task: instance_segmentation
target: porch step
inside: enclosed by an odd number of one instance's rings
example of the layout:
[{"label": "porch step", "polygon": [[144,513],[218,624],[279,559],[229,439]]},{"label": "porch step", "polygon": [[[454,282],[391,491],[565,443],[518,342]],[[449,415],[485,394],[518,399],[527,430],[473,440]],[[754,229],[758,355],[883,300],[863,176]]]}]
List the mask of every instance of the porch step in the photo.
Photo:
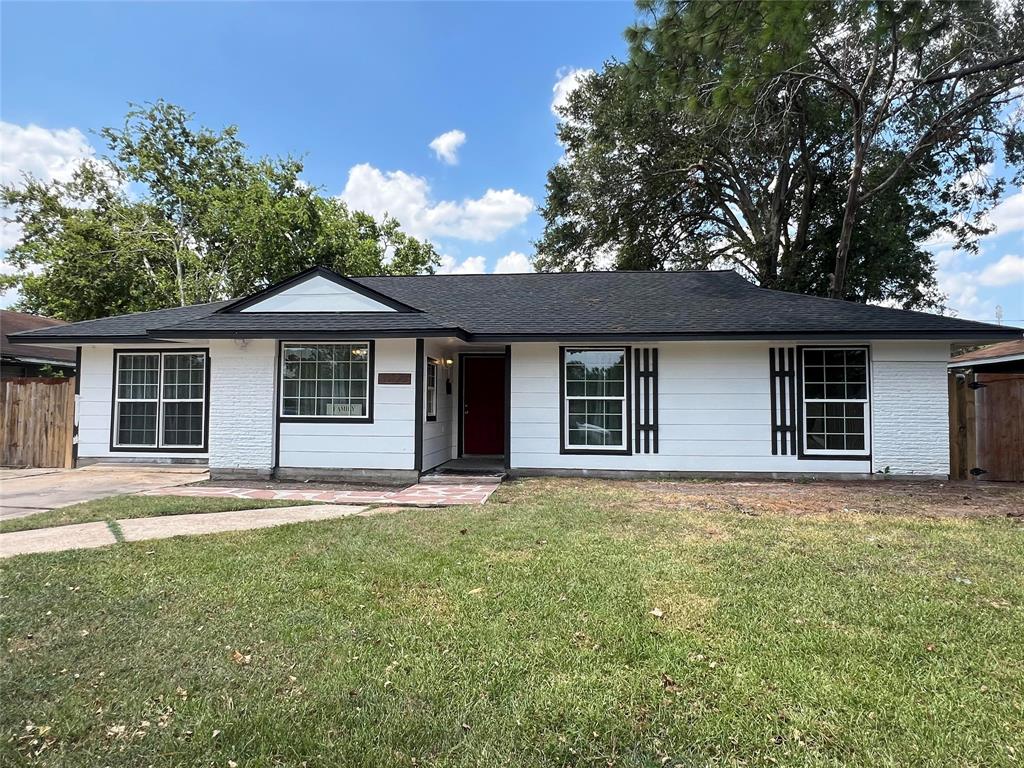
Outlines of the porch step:
[{"label": "porch step", "polygon": [[505,472],[472,474],[447,471],[449,472],[433,472],[420,477],[419,483],[424,484],[449,485],[499,485],[506,477]]}]

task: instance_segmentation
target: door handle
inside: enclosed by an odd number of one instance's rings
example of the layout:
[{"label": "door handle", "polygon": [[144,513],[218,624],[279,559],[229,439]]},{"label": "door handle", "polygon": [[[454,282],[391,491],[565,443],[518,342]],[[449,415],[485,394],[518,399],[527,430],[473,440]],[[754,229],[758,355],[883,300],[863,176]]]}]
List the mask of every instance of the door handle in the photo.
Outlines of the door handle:
[{"label": "door handle", "polygon": [[468,415],[469,411],[468,404],[466,407],[465,405],[463,411],[464,415]]}]

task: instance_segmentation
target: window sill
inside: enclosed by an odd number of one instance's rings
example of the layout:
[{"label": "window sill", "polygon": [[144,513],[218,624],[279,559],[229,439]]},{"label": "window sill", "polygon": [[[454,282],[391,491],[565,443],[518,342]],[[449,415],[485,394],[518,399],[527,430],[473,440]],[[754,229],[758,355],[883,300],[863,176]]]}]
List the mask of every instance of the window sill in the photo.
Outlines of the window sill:
[{"label": "window sill", "polygon": [[562,447],[560,451],[560,455],[609,455],[628,456],[632,455],[632,451],[628,448],[615,448],[611,449],[605,448],[593,448],[571,447],[573,448]]},{"label": "window sill", "polygon": [[163,447],[141,446],[115,446],[110,446],[109,450],[113,452],[146,453],[208,453],[208,446],[196,447]]},{"label": "window sill", "polygon": [[838,453],[820,452],[822,453],[802,451],[798,454],[798,459],[803,460],[826,460],[831,461],[835,460],[844,461],[871,461],[871,454],[860,454]]},{"label": "window sill", "polygon": [[278,416],[279,423],[327,423],[350,424],[373,424],[373,417],[359,417],[305,416]]}]

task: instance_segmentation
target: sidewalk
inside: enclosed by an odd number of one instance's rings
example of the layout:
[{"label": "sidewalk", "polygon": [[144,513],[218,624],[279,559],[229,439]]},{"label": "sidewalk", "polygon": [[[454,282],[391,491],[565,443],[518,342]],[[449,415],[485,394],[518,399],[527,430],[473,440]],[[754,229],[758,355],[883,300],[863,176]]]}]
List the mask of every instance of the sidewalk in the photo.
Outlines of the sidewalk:
[{"label": "sidewalk", "polygon": [[365,510],[365,506],[318,504],[300,506],[226,512],[189,514],[119,520],[114,523],[94,522],[0,534],[0,558],[24,554],[102,547],[117,543],[118,538],[113,531],[120,530],[124,541],[136,541],[264,528],[300,522],[331,519],[359,514]]}]

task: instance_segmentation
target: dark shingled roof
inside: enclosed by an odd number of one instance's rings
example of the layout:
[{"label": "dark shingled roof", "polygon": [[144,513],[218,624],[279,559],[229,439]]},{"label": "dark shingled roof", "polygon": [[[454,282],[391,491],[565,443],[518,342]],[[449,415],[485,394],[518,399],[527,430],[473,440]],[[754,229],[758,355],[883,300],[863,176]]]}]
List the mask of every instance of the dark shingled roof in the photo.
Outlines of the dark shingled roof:
[{"label": "dark shingled roof", "polygon": [[[690,272],[615,272],[412,276],[350,278],[356,284],[394,299],[419,311],[351,313],[271,313],[237,312],[230,301],[96,320],[35,333],[47,338],[109,340],[259,336],[276,338],[414,336],[456,336],[471,340],[583,338],[622,338],[731,339],[896,338],[996,340],[1021,337],[1019,329],[922,313],[859,304],[758,288],[733,271],[694,271]],[[308,272],[347,282],[327,270],[318,269]]]},{"label": "dark shingled roof", "polygon": [[75,365],[75,351],[64,348],[11,342],[8,338],[8,334],[45,328],[66,327],[66,323],[60,320],[7,310],[0,310],[0,354],[4,359],[51,363],[59,365]]}]

